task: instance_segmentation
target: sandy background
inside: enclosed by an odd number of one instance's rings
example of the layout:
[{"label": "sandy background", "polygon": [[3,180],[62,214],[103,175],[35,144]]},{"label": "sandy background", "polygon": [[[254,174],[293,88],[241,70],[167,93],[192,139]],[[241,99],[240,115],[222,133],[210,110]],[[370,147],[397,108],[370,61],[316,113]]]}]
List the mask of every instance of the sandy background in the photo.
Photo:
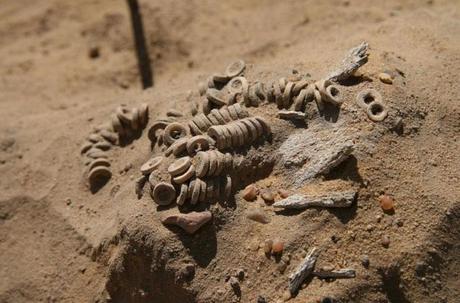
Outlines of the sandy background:
[{"label": "sandy background", "polygon": [[[291,302],[315,302],[329,296],[348,302],[459,302],[459,226],[460,112],[458,74],[460,70],[460,5],[458,1],[176,1],[140,1],[150,55],[154,65],[155,87],[142,92],[138,76],[127,6],[124,1],[1,1],[0,7],[0,302],[229,302],[236,299],[229,293],[224,277],[237,268],[245,268],[248,277],[243,284],[241,302],[256,302],[260,295],[270,302],[281,300],[287,276],[300,260],[296,255],[308,244],[323,243],[328,252],[323,262],[348,265],[357,269],[358,278],[327,283],[315,280]],[[79,147],[92,128],[105,121],[119,104],[136,105],[143,101],[149,102],[151,117],[161,116],[168,108],[186,109],[187,90],[196,90],[198,82],[237,58],[243,58],[255,74],[265,79],[288,75],[295,69],[319,79],[330,71],[348,49],[364,40],[371,46],[369,63],[361,69],[393,109],[393,114],[403,117],[405,127],[402,135],[368,123],[363,128],[376,129],[380,135],[372,152],[358,156],[355,165],[362,180],[358,207],[342,217],[326,211],[310,210],[299,216],[280,219],[269,227],[261,228],[243,219],[241,207],[224,213],[222,222],[190,239],[172,232],[159,223],[156,209],[148,197],[139,202],[133,198],[132,187],[139,166],[149,157],[148,140],[145,135],[128,147],[112,151],[114,175],[110,183],[93,196],[83,184]],[[267,261],[250,247],[266,234],[277,234],[287,239],[287,252],[294,256],[285,274],[278,273],[276,263]],[[396,212],[393,216],[383,215],[376,199],[382,192],[395,196]],[[193,262],[197,268],[193,281],[177,281],[176,276],[186,262]],[[392,86],[379,82],[376,75],[385,70],[401,70]],[[389,235],[392,244],[386,249],[380,244],[381,235]],[[350,102],[363,83],[348,88]],[[371,265],[368,270],[361,265],[362,255],[369,255]],[[100,56],[94,59],[88,55],[92,47],[99,48]],[[310,229],[292,233],[292,227],[302,227],[305,221]],[[341,239],[336,243],[329,239],[334,235]]]}]

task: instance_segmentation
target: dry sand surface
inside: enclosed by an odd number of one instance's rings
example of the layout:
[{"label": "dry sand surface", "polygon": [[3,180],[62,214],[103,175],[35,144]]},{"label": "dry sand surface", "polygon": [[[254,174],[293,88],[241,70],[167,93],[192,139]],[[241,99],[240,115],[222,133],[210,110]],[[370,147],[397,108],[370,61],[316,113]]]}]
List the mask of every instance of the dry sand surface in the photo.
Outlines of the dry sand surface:
[{"label": "dry sand surface", "polygon": [[[356,278],[329,280],[309,278],[290,302],[460,302],[460,172],[460,104],[459,100],[460,44],[460,4],[458,0],[369,1],[347,0],[313,1],[214,1],[140,0],[149,53],[154,65],[155,87],[142,91],[132,37],[129,12],[125,1],[95,0],[0,1],[0,302],[284,302],[289,277],[313,245],[322,249],[315,267],[354,268]],[[267,82],[298,73],[313,83],[330,72],[349,49],[363,41],[369,42],[369,60],[350,81],[339,85],[345,100],[338,119],[326,119],[313,111],[307,128],[276,118],[277,107],[272,104],[248,109],[251,114],[264,116],[273,126],[274,141],[250,148],[246,156],[255,159],[254,166],[242,180],[250,180],[263,189],[292,191],[298,168],[283,166],[278,153],[292,134],[322,138],[352,138],[357,146],[350,157],[333,170],[299,190],[305,193],[354,187],[359,195],[351,207],[334,210],[314,208],[303,211],[278,212],[259,197],[253,203],[243,200],[241,190],[249,181],[234,188],[234,202],[199,205],[198,210],[210,209],[214,218],[192,236],[178,228],[161,225],[162,216],[177,212],[177,207],[159,209],[147,193],[138,201],[134,192],[135,179],[140,176],[139,168],[152,154],[146,128],[140,137],[123,147],[117,146],[108,151],[113,176],[108,183],[95,193],[87,190],[80,147],[95,127],[105,122],[121,103],[133,107],[147,101],[150,108],[150,124],[173,107],[185,114],[184,121],[191,118],[188,91],[197,91],[198,84],[236,59],[245,60],[247,79]],[[386,121],[373,123],[354,100],[364,87],[379,90],[390,110]],[[284,242],[284,252],[278,257],[264,255],[263,241],[277,238]],[[270,222],[265,225],[247,218],[247,211],[257,208],[264,211]],[[392,196],[395,204],[393,213],[384,213],[378,202],[381,194]],[[393,84],[382,83],[378,76],[383,71],[393,76]],[[90,57],[90,49],[98,49],[100,56]]]}]

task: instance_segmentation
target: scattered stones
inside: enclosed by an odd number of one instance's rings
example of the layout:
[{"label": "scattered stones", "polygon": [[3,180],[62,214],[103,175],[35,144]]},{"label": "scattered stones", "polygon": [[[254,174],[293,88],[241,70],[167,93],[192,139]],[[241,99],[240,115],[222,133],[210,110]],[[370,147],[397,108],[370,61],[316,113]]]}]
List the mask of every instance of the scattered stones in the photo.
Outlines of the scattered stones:
[{"label": "scattered stones", "polygon": [[185,214],[176,214],[167,216],[162,219],[162,223],[166,225],[173,224],[171,225],[176,225],[180,227],[190,234],[193,234],[201,228],[205,224],[212,219],[212,214],[208,211],[204,211],[202,212],[193,212]]},{"label": "scattered stones", "polygon": [[382,195],[379,197],[379,201],[381,208],[385,211],[390,211],[394,210],[394,202],[393,198],[387,195]]},{"label": "scattered stones", "polygon": [[380,73],[378,76],[381,82],[385,83],[386,84],[391,84],[393,83],[393,79],[392,78],[389,74],[385,73]]},{"label": "scattered stones", "polygon": [[246,217],[249,219],[253,220],[260,223],[266,224],[270,222],[270,220],[262,209],[258,208],[254,209],[252,209],[247,211],[246,213]]},{"label": "scattered stones", "polygon": [[388,248],[390,244],[390,239],[387,235],[383,235],[385,236],[382,236],[381,243],[383,247]]},{"label": "scattered stones", "polygon": [[243,191],[242,197],[247,201],[254,201],[259,193],[259,191],[257,187],[255,185],[251,184],[252,185],[248,185]]},{"label": "scattered stones", "polygon": [[264,201],[268,204],[272,204],[273,203],[275,199],[274,197],[274,193],[269,189],[265,189],[261,191],[261,196]]},{"label": "scattered stones", "polygon": [[276,255],[276,254],[281,255],[284,249],[284,242],[280,239],[278,238],[274,240],[272,246],[272,253]]}]

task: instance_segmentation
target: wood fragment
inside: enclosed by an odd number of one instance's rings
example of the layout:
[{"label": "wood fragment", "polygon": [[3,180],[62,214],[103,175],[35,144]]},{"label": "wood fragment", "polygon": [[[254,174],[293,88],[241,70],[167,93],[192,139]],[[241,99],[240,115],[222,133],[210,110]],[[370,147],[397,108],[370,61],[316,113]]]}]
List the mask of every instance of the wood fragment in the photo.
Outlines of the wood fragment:
[{"label": "wood fragment", "polygon": [[307,277],[311,275],[314,269],[316,262],[317,258],[319,257],[320,251],[317,247],[313,247],[309,252],[295,272],[290,275],[289,280],[289,285],[288,287],[291,294],[292,295],[296,294],[300,287]]},{"label": "wood fragment", "polygon": [[334,71],[329,74],[326,78],[327,79],[334,82],[341,82],[345,80],[351,76],[358,68],[367,63],[368,59],[368,55],[367,51],[369,46],[365,41],[360,44],[349,51],[341,63],[341,65]]},{"label": "wood fragment", "polygon": [[328,271],[317,271],[313,272],[313,275],[317,276],[318,278],[325,279],[329,279],[334,278],[332,279],[343,278],[354,278],[356,277],[356,273],[354,269],[346,268],[347,269],[343,269]]},{"label": "wood fragment", "polygon": [[286,110],[281,110],[279,111],[278,112],[278,116],[280,119],[291,120],[305,120],[306,115],[303,112]]},{"label": "wood fragment", "polygon": [[348,190],[350,191],[333,192],[321,195],[305,195],[295,194],[288,197],[273,204],[273,207],[277,208],[296,209],[304,209],[310,207],[324,207],[333,208],[350,207],[355,199],[357,192],[354,190]]}]

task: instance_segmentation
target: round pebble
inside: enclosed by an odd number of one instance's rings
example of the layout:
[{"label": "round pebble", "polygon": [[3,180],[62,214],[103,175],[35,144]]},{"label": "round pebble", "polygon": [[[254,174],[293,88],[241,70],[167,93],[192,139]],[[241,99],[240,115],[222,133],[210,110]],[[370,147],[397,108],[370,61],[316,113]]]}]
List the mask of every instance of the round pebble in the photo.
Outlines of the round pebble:
[{"label": "round pebble", "polygon": [[384,235],[381,240],[381,243],[383,247],[388,248],[390,243],[390,238],[386,235]]},{"label": "round pebble", "polygon": [[275,254],[281,254],[283,251],[284,247],[284,243],[283,241],[279,239],[275,239],[273,242],[272,249],[272,253]]},{"label": "round pebble", "polygon": [[244,190],[242,196],[246,201],[254,201],[257,197],[259,191],[255,185],[251,184],[252,185],[248,185]]},{"label": "round pebble", "polygon": [[266,189],[261,192],[261,196],[262,198],[265,202],[270,204],[274,202],[274,196],[273,192],[269,189]]},{"label": "round pebble", "polygon": [[380,73],[379,76],[380,81],[386,84],[391,84],[393,83],[393,79],[392,78],[389,74],[385,73]]},{"label": "round pebble", "polygon": [[264,253],[266,254],[270,254],[272,251],[273,241],[271,239],[267,239],[266,241],[265,239],[264,246]]},{"label": "round pebble", "polygon": [[367,255],[363,255],[365,256],[362,256],[361,260],[361,264],[366,268],[368,268],[370,264],[370,260],[368,256]]},{"label": "round pebble", "polygon": [[385,211],[390,211],[394,209],[394,202],[393,198],[387,195],[382,195],[379,197],[379,201],[381,208]]},{"label": "round pebble", "polygon": [[282,199],[289,197],[290,193],[287,190],[283,189],[279,189],[278,192],[281,198],[284,198]]}]

